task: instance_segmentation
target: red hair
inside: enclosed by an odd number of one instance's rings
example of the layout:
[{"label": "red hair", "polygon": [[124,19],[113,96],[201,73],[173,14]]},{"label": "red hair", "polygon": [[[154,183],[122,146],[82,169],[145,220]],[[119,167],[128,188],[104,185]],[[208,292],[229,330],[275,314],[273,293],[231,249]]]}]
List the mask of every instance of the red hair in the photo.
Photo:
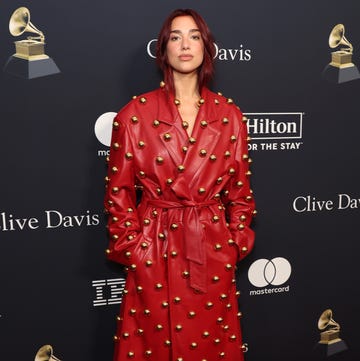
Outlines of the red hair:
[{"label": "red hair", "polygon": [[198,84],[200,92],[202,87],[208,84],[212,77],[214,72],[214,59],[216,52],[213,35],[212,35],[210,30],[204,19],[195,11],[191,9],[177,9],[170,14],[165,21],[160,31],[158,38],[156,50],[156,61],[163,73],[165,83],[168,91],[175,93],[172,69],[168,62],[166,49],[168,41],[170,37],[171,25],[174,18],[181,16],[191,16],[194,20],[201,34],[204,45],[204,58],[202,63],[198,70]]}]

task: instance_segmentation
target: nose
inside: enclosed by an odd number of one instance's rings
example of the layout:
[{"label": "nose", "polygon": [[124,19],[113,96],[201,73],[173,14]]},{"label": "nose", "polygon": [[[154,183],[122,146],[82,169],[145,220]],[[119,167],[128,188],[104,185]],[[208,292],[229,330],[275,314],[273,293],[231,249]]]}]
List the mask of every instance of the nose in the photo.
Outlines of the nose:
[{"label": "nose", "polygon": [[182,42],[181,46],[182,45],[181,49],[184,50],[189,50],[190,48],[188,40],[189,39],[183,38]]}]

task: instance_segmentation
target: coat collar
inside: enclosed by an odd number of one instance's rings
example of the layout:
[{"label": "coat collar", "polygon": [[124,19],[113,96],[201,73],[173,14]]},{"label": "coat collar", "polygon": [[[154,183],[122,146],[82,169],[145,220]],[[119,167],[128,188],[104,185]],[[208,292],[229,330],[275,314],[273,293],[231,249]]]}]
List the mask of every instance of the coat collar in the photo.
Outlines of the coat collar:
[{"label": "coat collar", "polygon": [[[164,88],[159,88],[158,107],[158,121],[171,125],[177,122],[181,122],[181,118],[176,104],[175,103],[175,98],[173,94],[167,92]],[[199,113],[198,113],[196,121],[206,120],[209,123],[219,120],[216,114],[216,95],[209,90],[208,88],[204,87],[201,92],[201,98],[204,103],[200,105]]]}]

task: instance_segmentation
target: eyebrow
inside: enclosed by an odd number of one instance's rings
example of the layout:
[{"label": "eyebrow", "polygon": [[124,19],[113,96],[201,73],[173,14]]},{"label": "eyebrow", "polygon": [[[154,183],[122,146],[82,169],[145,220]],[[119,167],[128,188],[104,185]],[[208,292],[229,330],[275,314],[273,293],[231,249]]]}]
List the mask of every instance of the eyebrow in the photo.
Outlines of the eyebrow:
[{"label": "eyebrow", "polygon": [[[180,30],[171,30],[170,33],[182,34],[182,31]],[[197,32],[200,32],[200,30],[198,29],[191,29],[190,28],[189,33]]]}]

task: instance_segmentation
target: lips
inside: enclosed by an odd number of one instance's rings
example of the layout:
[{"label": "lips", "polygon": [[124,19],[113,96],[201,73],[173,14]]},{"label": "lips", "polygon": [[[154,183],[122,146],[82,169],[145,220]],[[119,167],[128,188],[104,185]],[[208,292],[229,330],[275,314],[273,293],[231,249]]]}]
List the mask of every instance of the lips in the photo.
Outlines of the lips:
[{"label": "lips", "polygon": [[189,54],[184,55],[186,54],[182,55],[180,55],[179,58],[181,61],[188,61],[193,59],[193,56]]}]

